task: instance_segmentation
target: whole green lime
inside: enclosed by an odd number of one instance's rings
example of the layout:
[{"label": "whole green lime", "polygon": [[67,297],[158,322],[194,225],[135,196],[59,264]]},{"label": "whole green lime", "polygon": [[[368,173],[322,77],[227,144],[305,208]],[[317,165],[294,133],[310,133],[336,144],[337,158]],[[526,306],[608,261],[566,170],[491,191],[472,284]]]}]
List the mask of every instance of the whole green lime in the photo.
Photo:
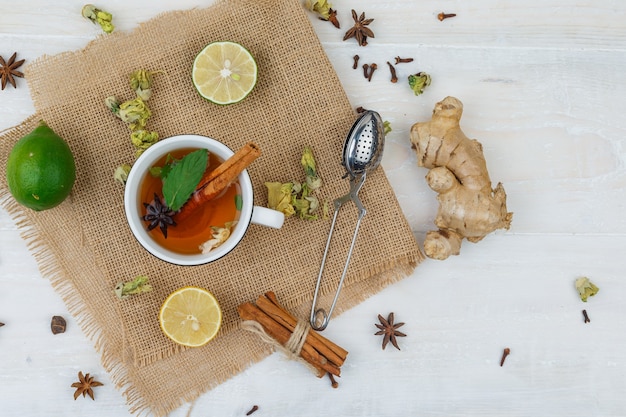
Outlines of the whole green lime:
[{"label": "whole green lime", "polygon": [[21,204],[36,211],[46,210],[55,207],[67,198],[70,193],[75,180],[75,162],[71,151],[67,143],[42,121],[33,131],[20,139],[14,146],[8,158],[6,169],[6,176],[10,194]]}]

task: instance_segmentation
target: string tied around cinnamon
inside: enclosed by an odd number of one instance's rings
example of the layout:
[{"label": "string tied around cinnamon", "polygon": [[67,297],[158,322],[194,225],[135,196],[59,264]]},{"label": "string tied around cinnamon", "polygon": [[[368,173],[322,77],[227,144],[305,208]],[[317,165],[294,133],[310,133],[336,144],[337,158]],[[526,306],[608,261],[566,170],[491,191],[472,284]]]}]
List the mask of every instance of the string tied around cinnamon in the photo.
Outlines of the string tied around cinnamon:
[{"label": "string tied around cinnamon", "polygon": [[301,352],[306,340],[306,338],[311,328],[310,324],[304,320],[299,320],[297,323],[293,333],[284,345],[280,343],[275,339],[268,335],[261,324],[253,320],[246,320],[241,323],[241,328],[257,335],[261,338],[262,341],[270,345],[276,350],[281,351],[288,359],[300,362],[309,368],[313,373],[317,373],[317,369],[301,357]]},{"label": "string tied around cinnamon", "polygon": [[283,352],[288,358],[303,363],[319,377],[323,376],[328,373],[340,377],[340,368],[344,362],[348,353],[347,351],[314,331],[312,331],[308,320],[299,320],[280,305],[274,293],[270,291],[258,297],[256,301],[256,305],[250,302],[246,302],[238,306],[238,312],[242,320],[241,328],[256,334],[266,343],[272,346],[277,350]]}]

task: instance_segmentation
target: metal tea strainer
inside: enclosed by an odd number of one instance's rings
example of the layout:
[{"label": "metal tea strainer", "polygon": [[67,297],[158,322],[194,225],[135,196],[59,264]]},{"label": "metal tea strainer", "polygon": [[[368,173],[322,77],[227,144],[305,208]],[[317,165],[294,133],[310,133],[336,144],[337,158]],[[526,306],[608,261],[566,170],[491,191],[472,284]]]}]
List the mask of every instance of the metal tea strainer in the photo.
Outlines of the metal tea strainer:
[{"label": "metal tea strainer", "polygon": [[[310,324],[313,329],[320,331],[325,329],[329,323],[333,311],[336,305],[342,285],[347,273],[350,260],[355,244],[360,224],[366,212],[357,194],[365,182],[367,173],[373,170],[380,164],[384,146],[384,137],[383,122],[379,114],[373,111],[364,111],[355,122],[348,133],[343,149],[342,163],[346,170],[346,175],[350,180],[350,192],[344,196],[333,201],[334,213],[317,280],[310,316]],[[322,277],[330,246],[334,229],[340,208],[348,201],[352,201],[358,209],[358,218],[347,257],[334,299],[328,312],[322,308],[316,308]]]}]

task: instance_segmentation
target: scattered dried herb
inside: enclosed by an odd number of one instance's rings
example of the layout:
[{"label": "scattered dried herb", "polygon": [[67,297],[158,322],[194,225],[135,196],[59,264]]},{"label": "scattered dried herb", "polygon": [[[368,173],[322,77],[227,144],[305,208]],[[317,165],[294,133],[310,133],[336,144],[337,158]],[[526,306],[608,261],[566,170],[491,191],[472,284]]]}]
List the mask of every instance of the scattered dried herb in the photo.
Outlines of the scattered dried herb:
[{"label": "scattered dried herb", "polygon": [[304,5],[308,10],[317,13],[322,20],[329,20],[331,12],[331,4],[326,0],[305,0]]},{"label": "scattered dried herb", "polygon": [[131,87],[137,96],[133,99],[121,102],[114,96],[105,97],[104,103],[108,109],[121,120],[126,123],[130,130],[130,139],[136,150],[135,155],[137,157],[143,153],[146,149],[158,141],[159,137],[158,133],[146,130],[147,120],[153,115],[145,102],[151,97],[152,89],[153,75],[162,71],[149,71],[141,69],[131,73],[129,82]]},{"label": "scattered dried herb", "polygon": [[90,20],[95,24],[99,24],[105,33],[112,33],[114,29],[114,25],[112,23],[112,15],[109,13],[97,8],[93,4],[88,4],[83,7],[81,12],[82,16]]},{"label": "scattered dried herb", "polygon": [[230,236],[232,229],[237,223],[237,221],[233,221],[229,222],[225,222],[224,227],[211,226],[212,232],[212,238],[200,245],[200,249],[203,254],[209,253],[212,250],[222,245]]},{"label": "scattered dried herb", "polygon": [[167,227],[177,225],[173,219],[175,212],[162,202],[158,195],[155,193],[153,203],[143,203],[147,213],[141,218],[145,221],[150,222],[146,229],[150,231],[158,226],[166,239],[167,237]]},{"label": "scattered dried herb", "polygon": [[252,414],[258,410],[260,408],[256,405],[252,405],[254,406],[246,413],[246,416],[248,416]]},{"label": "scattered dried herb", "polygon": [[352,10],[352,15],[354,22],[354,26],[348,30],[345,34],[343,39],[344,41],[351,38],[355,38],[359,46],[366,46],[368,37],[375,38],[373,31],[366,26],[375,20],[373,19],[365,19],[365,15],[364,11],[359,17],[356,12],[353,8]]},{"label": "scattered dried herb", "polygon": [[152,291],[152,287],[148,282],[148,277],[143,275],[135,277],[131,282],[121,282],[116,285],[114,292],[119,299],[125,299],[133,295]]},{"label": "scattered dried herb", "polygon": [[[284,183],[276,182],[266,182],[265,184],[268,190],[268,206],[269,208],[283,212],[286,217],[297,215],[302,219],[309,220],[314,220],[318,219],[318,211],[320,204],[319,200],[316,194],[322,184],[322,180],[318,175],[312,148],[306,145],[301,158],[301,165],[305,174],[305,180],[303,183],[295,182]],[[323,217],[327,218],[326,207],[325,203]]]},{"label": "scattered dried herb", "polygon": [[431,76],[424,72],[419,72],[408,76],[408,82],[410,87],[413,91],[416,96],[423,93],[425,88],[431,84]]},{"label": "scattered dried herb", "polygon": [[445,19],[454,17],[457,15],[453,13],[446,14],[448,13],[446,13],[442,12],[438,14],[438,19],[441,21],[445,20]]},{"label": "scattered dried herb", "polygon": [[94,387],[102,386],[103,384],[97,381],[88,373],[85,376],[80,370],[78,374],[79,382],[72,383],[71,387],[76,388],[74,395],[74,401],[82,394],[84,398],[87,394],[90,396],[92,400],[95,400],[93,390]]},{"label": "scattered dried herb", "polygon": [[386,135],[392,131],[391,122],[385,120],[383,123],[383,129],[384,135]]},{"label": "scattered dried herb", "polygon": [[502,367],[504,363],[506,358],[510,353],[510,348],[504,348],[500,363],[501,368]]},{"label": "scattered dried herb", "polygon": [[54,335],[61,333],[64,333],[66,329],[66,320],[61,316],[53,316],[51,320],[51,330]]},{"label": "scattered dried herb", "polygon": [[141,69],[133,72],[130,76],[130,85],[137,95],[139,97],[143,100],[146,101],[151,97],[152,91],[151,89],[153,81],[153,75],[163,72],[161,71],[150,71]]},{"label": "scattered dried herb", "polygon": [[590,319],[586,310],[584,309],[583,308],[582,312],[584,320],[584,323],[589,323],[590,321]]},{"label": "scattered dried herb", "polygon": [[382,345],[382,349],[384,350],[389,342],[391,342],[393,346],[400,350],[400,349],[397,343],[397,337],[404,337],[407,335],[397,330],[397,329],[406,323],[394,323],[394,313],[390,312],[386,321],[379,313],[378,318],[381,324],[374,324],[380,330],[374,334],[376,335],[384,335]]},{"label": "scattered dried herb", "polygon": [[0,327],[2,327],[6,324],[5,323],[0,322]]},{"label": "scattered dried herb", "polygon": [[600,289],[595,285],[586,277],[580,277],[575,282],[575,286],[579,293],[580,298],[583,302],[587,302],[588,297],[594,296]]},{"label": "scattered dried herb", "polygon": [[1,89],[4,90],[8,82],[10,84],[15,88],[17,88],[16,85],[15,77],[20,77],[21,79],[24,75],[22,72],[17,70],[25,61],[24,59],[17,61],[16,62],[17,52],[15,52],[6,62],[2,56],[0,56],[0,69]]},{"label": "scattered dried herb", "polygon": [[396,73],[395,67],[394,67],[388,60],[387,63],[389,67],[391,75],[391,77],[390,81],[393,83],[397,83],[398,79]]},{"label": "scattered dried herb", "polygon": [[119,166],[118,166],[114,172],[114,179],[115,181],[120,183],[123,185],[125,185],[129,174],[132,167],[128,164],[123,164]]}]

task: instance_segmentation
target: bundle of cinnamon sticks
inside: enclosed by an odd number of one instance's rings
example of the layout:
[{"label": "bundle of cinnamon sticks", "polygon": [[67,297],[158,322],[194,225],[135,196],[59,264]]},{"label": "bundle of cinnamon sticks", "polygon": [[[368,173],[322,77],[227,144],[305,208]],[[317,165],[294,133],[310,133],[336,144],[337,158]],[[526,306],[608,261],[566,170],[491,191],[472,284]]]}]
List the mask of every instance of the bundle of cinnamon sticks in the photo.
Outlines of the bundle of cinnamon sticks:
[{"label": "bundle of cinnamon sticks", "polygon": [[[287,344],[299,321],[278,303],[276,296],[273,292],[267,292],[256,299],[256,305],[249,302],[242,304],[238,307],[238,313],[243,320],[252,320],[260,324],[268,335],[272,337],[277,343],[283,346]],[[349,352],[312,330],[309,330],[300,351],[300,357],[315,369],[318,377],[321,377],[328,373],[340,377],[340,370]]]}]

